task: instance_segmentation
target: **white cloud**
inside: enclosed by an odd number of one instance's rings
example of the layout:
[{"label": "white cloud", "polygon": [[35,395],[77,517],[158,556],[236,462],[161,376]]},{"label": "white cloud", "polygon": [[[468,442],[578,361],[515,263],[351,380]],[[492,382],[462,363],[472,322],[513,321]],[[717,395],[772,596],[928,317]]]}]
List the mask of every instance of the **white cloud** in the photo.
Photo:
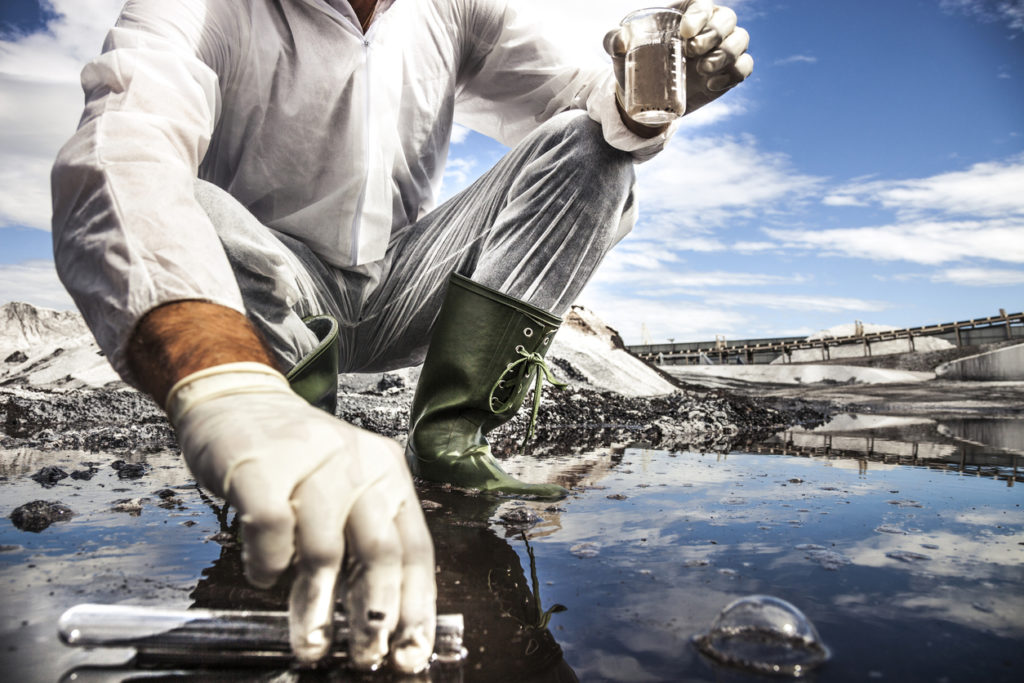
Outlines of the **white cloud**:
[{"label": "white cloud", "polygon": [[828,206],[865,206],[867,202],[854,196],[839,194],[829,194],[822,199],[822,203]]},{"label": "white cloud", "polygon": [[1024,0],[941,0],[940,7],[944,10],[951,13],[961,13],[987,23],[1000,21],[1012,31],[1019,31],[1024,30]]},{"label": "white cloud", "polygon": [[[806,277],[799,275],[782,276],[738,271],[700,271],[660,269],[655,271],[641,270],[619,270],[607,263],[594,279],[596,285],[608,288],[625,286],[644,295],[654,295],[663,296],[677,294],[692,294],[708,288],[726,287],[730,288],[775,286],[793,284],[801,284],[807,281]],[[706,294],[701,293],[702,298],[706,298]]]},{"label": "white cloud", "polygon": [[30,303],[34,305],[62,310],[74,309],[75,305],[58,279],[53,261],[45,260],[35,260],[14,264],[0,264],[0,303],[15,301]]},{"label": "white cloud", "polygon": [[[856,181],[837,188],[826,194],[823,203],[830,206],[880,207],[895,213],[895,220],[881,225],[817,230],[807,229],[764,229],[765,234],[780,242],[779,247],[818,252],[827,255],[890,261],[899,260],[934,265],[981,259],[1015,263],[1024,263],[1024,156],[1008,160],[977,163],[964,170],[947,172],[924,178],[896,180],[873,179]],[[939,281],[954,282],[949,279],[935,279]]]},{"label": "white cloud", "polygon": [[471,131],[467,127],[457,124],[453,124],[450,139],[452,144],[459,144],[464,143]]},{"label": "white cloud", "polygon": [[996,217],[1010,215],[1024,216],[1024,158],[1018,157],[1004,162],[994,161],[975,164],[966,170],[949,172],[919,179],[897,180],[879,180],[856,183],[838,188],[826,197],[825,203],[833,205],[846,203],[862,205],[876,203],[906,216],[929,214],[940,212],[951,215],[984,216]]},{"label": "white cloud", "polygon": [[794,172],[786,155],[760,150],[752,136],[690,137],[677,136],[664,151],[652,160],[638,167],[638,196],[641,213],[656,224],[656,232],[666,236],[681,232],[705,232],[727,225],[734,216],[752,216],[756,212],[772,211],[783,204],[802,201],[818,190],[822,182],[819,178]]},{"label": "white cloud", "polygon": [[749,328],[749,319],[740,313],[716,307],[686,302],[670,302],[619,295],[615,290],[595,286],[593,282],[578,299],[579,303],[591,309],[609,325],[617,330],[627,344],[640,344],[644,325],[653,339],[660,342],[672,336],[680,341],[691,340],[713,339],[716,334],[736,335]]},{"label": "white cloud", "polygon": [[477,165],[477,159],[470,157],[449,157],[445,168],[439,202],[442,202],[464,189],[476,179],[475,169]]},{"label": "white cloud", "polygon": [[745,113],[750,109],[741,89],[731,91],[728,95],[714,101],[692,113],[685,116],[681,121],[676,133],[677,136],[683,136],[692,130],[713,125],[732,117]]},{"label": "white cloud", "polygon": [[750,253],[767,251],[778,248],[777,243],[761,241],[738,241],[732,245],[732,249],[738,252],[745,253]]},{"label": "white cloud", "polygon": [[780,242],[787,248],[820,252],[825,255],[852,257],[888,261],[900,260],[935,265],[975,258],[1024,263],[1024,220],[993,220],[983,221],[922,221],[858,228],[815,230],[796,230],[766,229],[765,233]]},{"label": "white cloud", "polygon": [[844,297],[819,296],[811,294],[805,295],[780,294],[744,291],[732,293],[716,293],[704,296],[703,300],[708,303],[726,307],[750,306],[780,310],[817,311],[821,312],[862,311],[874,312],[884,310],[890,307],[887,302]]},{"label": "white cloud", "polygon": [[49,169],[58,149],[74,130],[83,107],[83,98],[79,85],[79,73],[83,64],[99,52],[105,32],[115,21],[123,0],[53,0],[48,3],[56,14],[44,32],[12,37],[0,42],[0,226],[18,225],[50,229]]},{"label": "white cloud", "polygon": [[794,55],[779,59],[773,62],[773,66],[784,66],[802,63],[812,64],[817,63],[818,58],[814,56],[799,54]]},{"label": "white cloud", "polygon": [[944,282],[967,286],[1007,286],[1024,285],[1024,271],[1018,270],[982,268],[953,268],[936,273],[931,280],[935,282]]}]

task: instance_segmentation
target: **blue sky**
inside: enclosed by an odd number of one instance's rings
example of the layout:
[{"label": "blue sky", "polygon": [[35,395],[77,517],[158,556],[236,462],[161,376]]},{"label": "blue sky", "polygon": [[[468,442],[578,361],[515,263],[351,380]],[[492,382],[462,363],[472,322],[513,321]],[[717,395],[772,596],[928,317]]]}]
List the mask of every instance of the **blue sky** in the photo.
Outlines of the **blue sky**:
[{"label": "blue sky", "polygon": [[[634,232],[614,250],[579,300],[620,331],[628,343],[639,343],[644,326],[654,341],[797,335],[853,321],[906,326],[1024,310],[1024,0],[864,0],[857,2],[743,0],[731,3],[750,34],[755,73],[748,82],[686,120],[664,153],[638,168],[641,217]],[[82,106],[77,76],[84,61],[94,55],[119,8],[120,0],[54,0],[41,10],[38,1],[3,0],[0,17],[0,301],[19,300],[57,308],[72,307],[53,273],[49,233],[48,169],[57,148],[72,133]],[[627,11],[650,3],[618,0],[515,0],[531,10],[547,12],[565,40],[590,59],[604,60],[600,38]],[[471,131],[457,129],[442,196],[464,187],[504,152],[504,147]]]}]

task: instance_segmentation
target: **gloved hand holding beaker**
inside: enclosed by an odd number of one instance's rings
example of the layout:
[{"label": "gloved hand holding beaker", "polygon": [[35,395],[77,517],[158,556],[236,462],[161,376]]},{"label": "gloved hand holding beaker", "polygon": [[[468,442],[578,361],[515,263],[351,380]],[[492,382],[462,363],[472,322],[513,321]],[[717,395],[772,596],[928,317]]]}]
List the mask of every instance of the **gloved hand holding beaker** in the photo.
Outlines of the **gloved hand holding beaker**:
[{"label": "gloved hand holding beaker", "polygon": [[753,68],[753,58],[746,52],[750,34],[738,26],[735,12],[729,8],[716,6],[709,0],[682,0],[665,8],[639,10],[626,16],[618,27],[605,35],[604,46],[612,58],[617,84],[617,99],[623,113],[632,121],[656,129],[663,129],[675,118],[692,112],[717,98],[749,76]]}]

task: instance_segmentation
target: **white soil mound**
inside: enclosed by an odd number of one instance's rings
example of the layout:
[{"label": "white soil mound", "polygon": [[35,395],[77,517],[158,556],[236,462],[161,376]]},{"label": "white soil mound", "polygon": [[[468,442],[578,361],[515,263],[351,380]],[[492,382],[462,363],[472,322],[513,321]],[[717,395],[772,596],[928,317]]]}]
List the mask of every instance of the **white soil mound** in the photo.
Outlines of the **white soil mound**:
[{"label": "white soil mound", "polygon": [[555,337],[549,356],[554,373],[562,379],[575,379],[563,377],[559,371],[558,360],[564,360],[583,375],[587,384],[598,390],[611,391],[627,396],[651,396],[669,394],[677,388],[644,362],[627,352],[617,331],[609,327],[590,310],[580,306],[573,306]]},{"label": "white soil mound", "polygon": [[0,306],[0,383],[22,382],[32,386],[67,390],[92,387],[124,386],[99,349],[80,314],[72,311],[59,311],[36,307],[25,303],[11,302]]}]

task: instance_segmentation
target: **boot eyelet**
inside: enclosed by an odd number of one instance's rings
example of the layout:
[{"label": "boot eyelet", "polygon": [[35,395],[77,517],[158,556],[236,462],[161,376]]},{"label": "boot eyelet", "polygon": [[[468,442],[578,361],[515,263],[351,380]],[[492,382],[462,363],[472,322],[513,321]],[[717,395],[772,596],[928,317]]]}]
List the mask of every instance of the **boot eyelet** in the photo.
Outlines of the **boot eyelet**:
[{"label": "boot eyelet", "polygon": [[517,345],[514,350],[518,353],[524,353],[526,348],[522,345]]},{"label": "boot eyelet", "polygon": [[532,337],[534,333],[533,329],[529,327],[528,327],[523,330],[523,335],[528,338]]}]

